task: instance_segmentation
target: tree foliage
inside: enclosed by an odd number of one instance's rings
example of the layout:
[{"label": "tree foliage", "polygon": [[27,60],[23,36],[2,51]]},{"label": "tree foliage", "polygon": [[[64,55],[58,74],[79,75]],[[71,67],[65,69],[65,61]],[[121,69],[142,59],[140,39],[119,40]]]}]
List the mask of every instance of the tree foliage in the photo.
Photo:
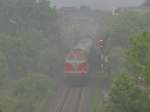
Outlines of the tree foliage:
[{"label": "tree foliage", "polygon": [[142,112],[140,111],[145,112],[149,112],[150,110],[149,104],[150,105],[149,95],[145,93],[144,92],[139,90],[136,86],[135,82],[129,78],[128,77],[126,74],[123,74],[121,77],[117,78],[117,79],[114,83],[113,87],[112,87],[110,99],[112,103],[111,105],[112,107],[112,112]]},{"label": "tree foliage", "polygon": [[[0,10],[0,38],[1,46],[0,50],[1,54],[5,57],[6,63],[3,65],[8,65],[8,70],[9,74],[14,75],[21,75],[29,73],[27,72],[37,71],[41,71],[45,73],[52,74],[49,72],[51,72],[50,68],[54,68],[54,66],[59,65],[60,65],[61,61],[58,53],[56,53],[57,49],[59,51],[62,46],[60,38],[59,29],[59,27],[57,23],[57,16],[55,8],[50,7],[50,2],[46,0],[41,0],[38,2],[35,0],[1,0],[0,6],[1,4]],[[59,60],[59,62],[57,61],[52,63],[53,59],[57,60]],[[63,53],[62,49],[62,52],[58,52],[63,54]],[[45,68],[49,68],[50,69],[45,69]]]},{"label": "tree foliage", "polygon": [[35,112],[48,111],[47,104],[48,102],[46,98],[46,100],[44,99],[40,100],[36,100],[32,97],[15,97],[17,96],[13,97],[7,96],[8,97],[4,96],[6,97],[0,97],[0,112]]},{"label": "tree foliage", "polygon": [[150,7],[150,0],[145,0],[145,2],[141,5],[143,6]]},{"label": "tree foliage", "polygon": [[135,69],[135,72],[139,74],[137,75],[141,75],[142,74],[149,83],[150,79],[150,73],[149,69],[150,65],[150,45],[149,47],[150,43],[150,35],[145,33],[143,33],[143,34],[133,40],[133,46],[129,52],[129,56],[130,62],[133,66],[133,69]]},{"label": "tree foliage", "polygon": [[110,39],[109,40],[112,48],[112,46],[131,47],[130,46],[130,38],[133,38],[139,35],[140,33],[146,31],[144,32],[149,32],[150,26],[150,21],[149,23],[150,17],[150,15],[147,13],[143,13],[131,11],[127,12],[124,12],[119,15],[114,17],[112,20],[111,26],[107,33],[109,33],[106,35],[108,35]]},{"label": "tree foliage", "polygon": [[[59,27],[57,21],[57,13],[55,8],[51,6],[50,2],[47,0],[0,0],[0,82],[1,88],[0,95],[4,92],[1,91],[7,90],[5,95],[12,95],[12,96],[1,98],[0,96],[0,110],[3,112],[36,112],[47,111],[46,109],[48,106],[48,96],[52,95],[53,89],[53,81],[50,80],[51,76],[58,75],[60,74],[60,68],[63,56],[63,46],[61,42],[60,35]],[[36,99],[35,96],[40,97],[40,99]],[[37,75],[32,75],[33,72]],[[7,92],[10,87],[9,93]]]},{"label": "tree foliage", "polygon": [[119,47],[113,47],[110,51],[108,55],[109,61],[107,67],[108,65],[108,70],[112,71],[109,73],[119,73],[123,71],[123,70],[128,71],[126,70],[127,68],[127,61],[126,56],[127,58],[126,52],[127,50],[123,48]]},{"label": "tree foliage", "polygon": [[[150,74],[150,69],[149,71],[150,66],[149,61],[150,63],[150,38],[149,33],[150,29],[150,25],[149,23],[150,17],[149,13],[138,12],[131,11],[127,11],[129,12],[124,12],[119,15],[114,17],[114,20],[108,34],[110,36],[109,41],[109,48],[110,54],[109,52],[110,57],[115,59],[117,60],[112,60],[115,62],[110,62],[110,64],[114,65],[114,68],[122,69],[124,65],[123,64],[125,63],[120,63],[119,67],[117,62],[122,60],[122,62],[124,61],[129,64],[127,73],[123,73],[120,77],[116,72],[115,76],[117,77],[115,81],[113,83],[112,90],[111,88],[108,104],[108,111],[113,112],[149,112],[150,110],[149,104],[150,105],[149,93],[144,91],[139,87],[145,87],[141,84],[137,84],[137,78],[136,76],[142,75],[142,79],[144,77],[145,81],[149,84]],[[121,56],[124,51],[124,48],[129,48],[125,55]],[[115,52],[114,49],[115,49],[118,48],[122,50]],[[142,33],[142,32],[146,32],[147,33]]]},{"label": "tree foliage", "polygon": [[43,97],[47,97],[51,95],[52,93],[53,95],[53,91],[52,90],[54,85],[52,84],[52,80],[49,80],[51,79],[47,76],[42,74],[38,74],[36,73],[32,75],[30,74],[29,73],[28,77],[26,77],[16,82],[16,85],[14,90],[13,93],[15,96],[19,96],[23,97],[23,96],[27,97],[25,96],[30,97],[38,97],[36,98],[40,97],[38,98]]}]

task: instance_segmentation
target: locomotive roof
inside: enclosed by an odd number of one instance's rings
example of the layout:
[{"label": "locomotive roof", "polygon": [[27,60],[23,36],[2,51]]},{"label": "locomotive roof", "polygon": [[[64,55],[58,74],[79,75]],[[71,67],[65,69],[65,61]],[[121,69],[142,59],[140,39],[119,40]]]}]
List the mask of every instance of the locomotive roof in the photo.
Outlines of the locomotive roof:
[{"label": "locomotive roof", "polygon": [[76,47],[72,50],[78,50],[76,49],[80,50],[83,50],[87,52],[89,51],[92,45],[92,42],[93,40],[89,38],[85,38],[87,39],[83,39],[76,45],[78,46],[74,46]]}]

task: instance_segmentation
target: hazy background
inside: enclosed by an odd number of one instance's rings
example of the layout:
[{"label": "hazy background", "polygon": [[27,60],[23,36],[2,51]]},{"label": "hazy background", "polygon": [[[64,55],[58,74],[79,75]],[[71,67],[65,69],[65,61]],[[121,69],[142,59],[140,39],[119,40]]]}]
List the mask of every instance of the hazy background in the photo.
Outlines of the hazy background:
[{"label": "hazy background", "polygon": [[93,8],[100,9],[111,9],[115,7],[126,6],[133,6],[138,5],[144,1],[142,0],[51,0],[52,4],[58,6],[56,7],[70,6],[74,6],[87,5]]}]

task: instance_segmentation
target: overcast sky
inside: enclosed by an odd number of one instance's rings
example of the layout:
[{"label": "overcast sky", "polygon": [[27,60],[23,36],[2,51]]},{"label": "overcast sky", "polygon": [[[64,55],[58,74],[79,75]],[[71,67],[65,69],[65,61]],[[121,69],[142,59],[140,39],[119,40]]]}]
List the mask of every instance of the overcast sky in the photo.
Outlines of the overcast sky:
[{"label": "overcast sky", "polygon": [[87,5],[93,7],[91,8],[102,9],[111,9],[116,7],[125,6],[131,6],[140,5],[138,4],[142,3],[143,0],[49,0],[53,3],[51,4],[58,6],[56,7],[69,6],[74,6]]}]

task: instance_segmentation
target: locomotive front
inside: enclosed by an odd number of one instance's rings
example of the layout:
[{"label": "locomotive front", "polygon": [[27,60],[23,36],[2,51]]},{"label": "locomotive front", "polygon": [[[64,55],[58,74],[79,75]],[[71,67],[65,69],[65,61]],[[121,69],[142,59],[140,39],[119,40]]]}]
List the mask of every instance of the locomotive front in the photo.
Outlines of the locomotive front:
[{"label": "locomotive front", "polygon": [[70,85],[77,85],[81,86],[82,85],[86,85],[88,83],[89,77],[89,70],[90,72],[89,63],[89,55],[92,44],[92,39],[83,39],[85,40],[81,40],[76,47],[69,52],[66,58],[64,66],[65,80],[66,83]]}]

